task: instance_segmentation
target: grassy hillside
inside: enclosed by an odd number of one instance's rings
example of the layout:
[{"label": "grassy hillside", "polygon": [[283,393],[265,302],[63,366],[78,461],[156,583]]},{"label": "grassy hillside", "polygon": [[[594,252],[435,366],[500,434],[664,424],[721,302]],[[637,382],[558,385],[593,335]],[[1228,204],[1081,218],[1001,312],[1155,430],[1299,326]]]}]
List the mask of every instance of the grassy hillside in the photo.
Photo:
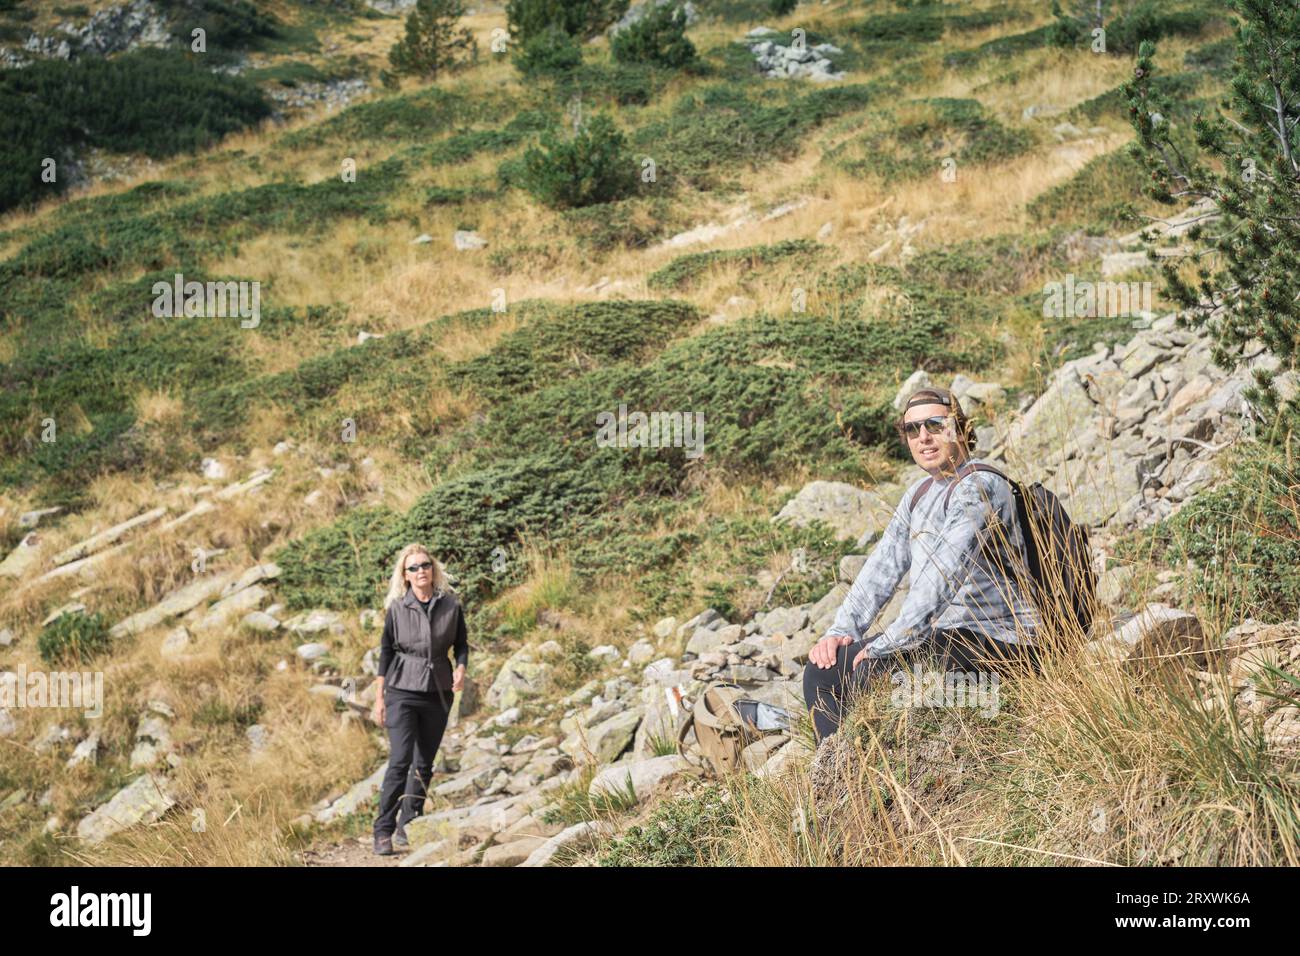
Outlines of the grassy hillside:
[{"label": "grassy hillside", "polygon": [[[194,550],[219,551],[223,570],[273,558],[282,569],[275,597],[288,608],[348,611],[334,655],[340,673],[355,673],[377,636],[355,613],[380,606],[393,551],[409,540],[426,540],[454,574],[469,611],[476,680],[489,684],[505,655],[565,622],[568,693],[595,674],[582,652],[600,643],[626,647],[648,623],[712,606],[731,619],[821,597],[853,542],[767,520],[807,480],[887,483],[908,463],[892,429],[892,397],[913,369],[1003,383],[1005,400],[976,409],[980,423],[1004,421],[1059,363],[1131,335],[1130,318],[1043,320],[1042,286],[1064,273],[1099,278],[1098,237],[1132,232],[1148,212],[1119,88],[1133,60],[1122,36],[1107,55],[1049,45],[1050,5],[1034,0],[953,3],[829,2],[773,19],[764,0],[705,1],[690,34],[701,61],[688,71],[616,63],[604,38],[582,47],[582,66],[563,76],[526,79],[489,43],[506,18],[499,4],[478,4],[466,21],[483,52],[469,70],[383,92],[377,79],[403,21],[355,6],[287,3],[263,4],[267,20],[218,19],[217,51],[246,68],[213,93],[234,111],[229,123],[197,122],[156,148],[157,130],[77,142],[136,172],[9,210],[0,228],[0,553],[22,540],[19,514],[42,507],[64,509],[39,530],[46,555],[166,501],[179,510],[197,503],[202,459],[222,461],[236,478],[272,466],[276,476],[259,490],[105,562],[91,581],[26,584],[0,597],[0,623],[18,636],[0,664],[37,666],[36,642],[49,612],[75,599],[116,622],[190,580]],[[51,807],[0,814],[0,854],[13,861],[287,862],[304,838],[285,834],[288,819],[371,771],[376,743],[307,692],[312,676],[293,665],[290,637],[260,638],[235,629],[205,637],[183,664],[159,656],[160,629],[117,641],[93,660],[112,675],[99,763],[64,772],[65,753],[13,748],[0,765],[0,790],[51,791]],[[73,822],[125,782],[135,713],[157,696],[171,701],[191,794],[230,825],[186,841],[166,826],[88,851],[42,829],[50,812]],[[568,128],[575,113],[611,115],[639,171],[650,158],[658,175],[619,201],[571,210],[546,209],[520,187],[525,154],[547,130]],[[1222,90],[1226,21],[1210,0],[1174,3],[1160,51],[1182,123]],[[705,451],[599,448],[592,440],[597,415],[620,405],[704,413]],[[260,282],[262,317],[254,330],[231,318],[155,318],[153,284],[184,279]],[[741,39],[758,24],[835,45],[844,79],[825,84],[762,77]],[[372,90],[346,107],[264,119],[275,90],[357,76]],[[244,768],[242,733],[255,722],[271,728],[279,759]],[[1052,777],[1063,728],[1021,772],[1032,789]],[[1009,734],[970,742],[982,754],[1025,740]],[[127,83],[133,52],[97,65]],[[85,66],[42,64],[55,88]],[[486,248],[457,251],[455,231],[477,230]],[[544,729],[550,719],[539,704],[518,730]],[[775,851],[750,862],[817,862]],[[1017,714],[1048,706],[1047,697],[1015,702]],[[961,852],[968,862],[1008,862],[1007,856]],[[799,548],[810,560],[775,582]],[[698,244],[668,240],[713,224]]]}]

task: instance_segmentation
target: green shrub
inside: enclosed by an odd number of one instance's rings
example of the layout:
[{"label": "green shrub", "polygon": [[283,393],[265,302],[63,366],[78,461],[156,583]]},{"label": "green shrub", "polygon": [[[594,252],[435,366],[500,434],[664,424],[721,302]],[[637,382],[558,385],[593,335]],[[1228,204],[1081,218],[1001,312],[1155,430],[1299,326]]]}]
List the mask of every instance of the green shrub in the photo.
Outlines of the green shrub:
[{"label": "green shrub", "polygon": [[577,40],[558,25],[550,24],[543,30],[525,40],[513,58],[514,66],[526,77],[564,73],[574,69],[582,64],[582,50]]},{"label": "green shrub", "polygon": [[636,197],[595,206],[568,210],[562,214],[565,222],[573,231],[578,241],[584,248],[597,252],[602,252],[618,247],[643,247],[669,233],[676,216],[670,198],[664,194],[645,197]]},{"label": "green shrub", "polygon": [[851,28],[851,32],[867,41],[882,42],[932,42],[941,38],[944,31],[943,18],[927,7],[893,14],[874,15]]},{"label": "green shrub", "polygon": [[261,11],[249,0],[159,0],[159,5],[170,14],[173,39],[180,45],[189,50],[193,29],[204,29],[208,51],[259,45],[264,41],[281,35],[283,25],[273,15]]},{"label": "green shrub", "polygon": [[884,88],[874,84],[842,86],[815,90],[799,96],[767,88],[762,94],[768,102],[755,102],[734,84],[720,83],[685,95],[675,103],[670,114],[635,131],[634,146],[656,160],[659,184],[671,185],[680,180],[701,188],[715,188],[726,183],[716,172],[720,168],[731,172],[742,165],[754,168],[794,155],[802,146],[806,133],[832,118],[862,109],[873,102]]},{"label": "green shrub", "polygon": [[1189,70],[1216,73],[1223,73],[1231,69],[1236,53],[1236,43],[1232,37],[1226,37],[1186,51],[1184,58],[1184,66]]},{"label": "green shrub", "polygon": [[435,186],[425,192],[425,204],[431,206],[458,205],[465,202],[490,198],[493,194],[490,190],[443,187]]},{"label": "green shrub", "polygon": [[732,264],[743,264],[752,270],[794,256],[814,256],[825,248],[813,240],[784,240],[775,244],[689,254],[677,257],[668,264],[648,277],[647,286],[653,289],[680,289],[716,266]]},{"label": "green shrub", "polygon": [[388,540],[387,553],[394,553],[409,541],[424,541],[458,577],[458,590],[471,597],[489,594],[517,581],[520,573],[514,561],[502,572],[494,571],[494,552],[498,547],[507,551],[519,547],[521,536],[561,538],[572,533],[584,517],[599,510],[606,501],[609,475],[602,475],[602,463],[583,462],[573,457],[567,449],[552,449],[466,472],[442,482],[418,500]]},{"label": "green shrub", "polygon": [[610,63],[586,63],[569,71],[553,75],[555,99],[571,100],[576,97],[585,103],[590,102],[596,105],[625,107],[646,105],[664,89],[671,74],[650,64]]},{"label": "green shrub", "polygon": [[[1191,36],[1201,34],[1209,24],[1212,15],[1202,10],[1163,10],[1152,0],[1145,0],[1116,17],[1102,17],[1107,53],[1129,55],[1135,53],[1143,40],[1154,41],[1167,36]],[[1048,42],[1061,47],[1075,47],[1093,43],[1092,32],[1096,26],[1095,9],[1091,3],[1085,4],[1082,11],[1071,13],[1063,11],[1058,0],[1053,0],[1053,12],[1057,19],[1049,28]]]},{"label": "green shrub", "polygon": [[769,0],[769,11],[774,16],[785,16],[793,12],[797,6],[799,0]]},{"label": "green shrub", "polygon": [[508,26],[512,37],[517,41],[524,41],[543,32],[552,25],[559,27],[572,36],[584,39],[598,34],[618,19],[628,8],[629,0],[507,0],[506,9]]},{"label": "green shrub", "polygon": [[[220,75],[177,52],[151,49],[131,52],[109,60],[90,56],[72,61],[40,60],[25,68],[0,71],[0,212],[62,191],[69,181],[65,165],[86,146],[124,153],[143,153],[155,159],[205,148],[232,132],[247,128],[270,114],[270,107],[260,90],[243,78]],[[49,184],[41,180],[46,158],[56,160],[56,181]]]},{"label": "green shrub", "polygon": [[38,638],[37,647],[42,660],[48,665],[68,664],[73,665],[84,664],[109,648],[111,641],[108,622],[99,612],[91,613],[66,613],[57,618],[43,629]]},{"label": "green shrub", "polygon": [[929,98],[910,102],[923,107],[923,118],[902,122],[893,111],[883,111],[872,118],[872,131],[827,151],[825,159],[852,173],[874,175],[890,180],[904,180],[937,174],[942,160],[951,158],[959,163],[987,163],[1004,160],[1025,152],[1034,142],[1029,131],[1006,127],[988,114],[976,99]]},{"label": "green shrub", "polygon": [[469,387],[494,404],[570,377],[586,374],[595,368],[625,362],[640,363],[656,354],[666,341],[687,330],[703,316],[691,305],[674,301],[646,301],[624,302],[607,301],[584,303],[533,319],[526,326],[502,337],[490,351],[448,369],[449,382]]},{"label": "green shrub", "polygon": [[1140,192],[1146,180],[1141,164],[1123,148],[1091,159],[1071,178],[1047,190],[1029,203],[1027,210],[1032,219],[1040,225],[1059,223],[1073,223],[1082,225],[1094,234],[1102,234],[1129,225],[1136,225]]},{"label": "green shrub", "polygon": [[280,568],[279,594],[288,607],[298,609],[318,607],[379,607],[386,593],[393,560],[405,541],[389,551],[390,543],[401,523],[400,517],[389,508],[355,508],[331,525],[315,529],[289,543],[277,553],[276,560]]},{"label": "green shrub", "polygon": [[685,35],[686,17],[683,9],[670,2],[655,7],[639,20],[619,32],[611,41],[611,52],[614,59],[622,63],[649,63],[671,68],[679,68],[694,62],[696,55],[695,47]]},{"label": "green shrub", "polygon": [[523,157],[523,186],[534,198],[548,206],[559,209],[580,207],[617,200],[629,194],[634,188],[636,167],[626,149],[626,138],[606,114],[598,114],[569,139],[552,130],[542,134],[540,147],[531,147]]},{"label": "green shrub", "polygon": [[736,825],[735,804],[729,793],[718,784],[710,784],[686,795],[679,795],[661,804],[646,823],[629,828],[626,833],[610,842],[600,857],[601,866],[676,866],[729,865],[724,845]]},{"label": "green shrub", "polygon": [[989,58],[1007,58],[1035,49],[1040,49],[1048,45],[1053,35],[1053,25],[1049,24],[1022,33],[999,37],[987,41],[972,49],[954,51],[946,55],[944,59],[945,66],[954,67],[970,67],[979,65]]},{"label": "green shrub", "polygon": [[359,141],[412,142],[426,145],[432,137],[462,124],[474,122],[499,122],[518,106],[506,97],[478,96],[470,97],[432,85],[412,92],[388,96],[350,105],[324,120],[280,137],[275,146],[289,151],[332,143],[350,145]]},{"label": "green shrub", "polygon": [[[1189,597],[1214,609],[1230,622],[1249,616],[1269,622],[1294,619],[1300,596],[1300,503],[1296,495],[1300,472],[1282,451],[1262,444],[1243,444],[1230,461],[1225,483],[1192,497],[1178,513],[1163,520],[1152,530],[1150,559],[1165,567],[1183,567],[1189,559],[1196,566],[1185,581]],[[1136,534],[1119,552],[1125,556],[1147,551],[1147,542]]]}]

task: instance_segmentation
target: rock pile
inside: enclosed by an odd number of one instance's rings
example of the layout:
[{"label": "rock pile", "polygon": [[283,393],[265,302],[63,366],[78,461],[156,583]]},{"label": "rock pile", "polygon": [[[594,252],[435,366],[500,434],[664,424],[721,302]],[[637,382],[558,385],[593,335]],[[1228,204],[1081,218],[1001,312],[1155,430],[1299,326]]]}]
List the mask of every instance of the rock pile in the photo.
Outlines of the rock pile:
[{"label": "rock pile", "polygon": [[167,20],[151,0],[132,0],[128,3],[102,9],[91,16],[86,23],[79,27],[68,21],[59,23],[56,34],[43,36],[30,34],[21,49],[0,48],[0,67],[23,67],[36,58],[72,59],[82,55],[104,56],[144,47],[163,47],[173,42]]},{"label": "rock pile", "polygon": [[822,43],[808,48],[800,39],[792,39],[788,45],[782,45],[769,38],[781,35],[777,31],[764,27],[759,27],[747,33],[746,41],[760,71],[770,78],[805,78],[820,82],[842,79],[846,74],[842,71],[836,71],[830,57],[844,53],[841,49],[829,43]]},{"label": "rock pile", "polygon": [[612,37],[645,18],[655,8],[671,4],[681,9],[681,15],[685,17],[685,23],[688,27],[694,25],[699,20],[699,13],[694,3],[680,0],[645,0],[631,7],[613,24],[606,31],[607,36]]},{"label": "rock pile", "polygon": [[280,113],[294,112],[324,106],[330,112],[344,108],[353,100],[369,91],[370,87],[364,78],[350,78],[325,82],[305,81],[296,83],[293,87],[273,86],[266,88],[267,96],[277,104]]}]

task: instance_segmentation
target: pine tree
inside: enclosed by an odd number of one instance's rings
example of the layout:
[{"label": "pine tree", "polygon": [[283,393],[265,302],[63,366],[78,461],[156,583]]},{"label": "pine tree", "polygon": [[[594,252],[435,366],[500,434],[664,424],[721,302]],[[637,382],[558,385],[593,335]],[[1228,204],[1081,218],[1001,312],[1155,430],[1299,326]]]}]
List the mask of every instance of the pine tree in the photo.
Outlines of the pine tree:
[{"label": "pine tree", "polygon": [[1253,369],[1254,382],[1242,393],[1266,425],[1264,438],[1281,444],[1300,431],[1300,404],[1294,386],[1279,391],[1276,375],[1293,369],[1300,354],[1300,108],[1300,10],[1292,0],[1228,0],[1240,19],[1236,32],[1237,52],[1229,93],[1214,116],[1197,115],[1193,125],[1194,141],[1167,120],[1171,110],[1152,85],[1156,48],[1150,41],[1141,43],[1133,78],[1124,88],[1138,138],[1132,149],[1151,171],[1151,197],[1183,207],[1200,200],[1214,205],[1186,234],[1192,254],[1165,258],[1162,267],[1169,296],[1187,312],[1178,320],[1180,326],[1208,327],[1214,337],[1214,363],[1228,370],[1253,357],[1245,348],[1262,346],[1279,361],[1276,370]]},{"label": "pine tree", "polygon": [[477,43],[467,28],[457,28],[457,22],[465,15],[463,0],[417,0],[416,7],[407,15],[405,37],[390,49],[389,60],[394,72],[434,78],[441,72],[452,69],[477,56]]}]

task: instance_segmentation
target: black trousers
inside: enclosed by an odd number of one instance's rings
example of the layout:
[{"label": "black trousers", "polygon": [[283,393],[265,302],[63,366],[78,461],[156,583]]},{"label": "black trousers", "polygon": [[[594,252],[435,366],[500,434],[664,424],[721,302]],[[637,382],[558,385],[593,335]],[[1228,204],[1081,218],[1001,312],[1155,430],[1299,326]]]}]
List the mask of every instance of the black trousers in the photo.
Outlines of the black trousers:
[{"label": "black trousers", "polygon": [[400,826],[421,815],[432,772],[432,766],[445,731],[454,696],[451,690],[435,691],[429,694],[385,688],[386,725],[390,743],[389,763],[383,782],[374,829],[375,836],[389,836]]},{"label": "black trousers", "polygon": [[811,710],[817,741],[836,732],[846,708],[855,694],[859,693],[878,675],[891,672],[900,662],[934,657],[941,672],[1003,671],[1010,662],[1019,661],[1037,668],[1037,649],[1031,646],[1005,643],[971,630],[955,628],[936,631],[931,640],[910,651],[889,657],[864,659],[856,669],[852,665],[853,659],[876,635],[839,647],[835,664],[825,670],[810,661],[806,666],[803,677],[804,701]]}]

